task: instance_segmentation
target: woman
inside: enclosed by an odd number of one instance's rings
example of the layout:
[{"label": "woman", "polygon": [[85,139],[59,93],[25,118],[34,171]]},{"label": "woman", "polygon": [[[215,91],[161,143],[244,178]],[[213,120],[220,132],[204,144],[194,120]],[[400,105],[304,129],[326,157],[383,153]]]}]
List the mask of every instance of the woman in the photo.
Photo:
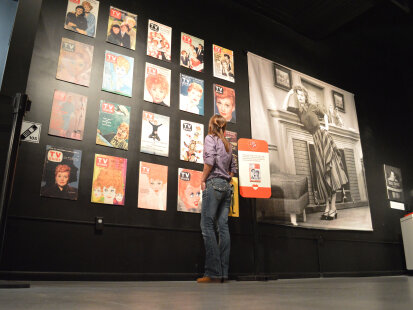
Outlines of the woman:
[{"label": "woman", "polygon": [[[306,89],[301,86],[294,86],[288,93],[284,101],[283,109],[287,109],[288,102],[291,95],[295,93],[296,107],[292,111],[296,113],[304,127],[313,137],[316,156],[316,178],[317,182],[314,186],[319,194],[320,198],[326,202],[326,207],[324,212],[321,217],[321,220],[332,220],[337,219],[336,200],[336,192],[349,182],[344,170],[339,151],[336,145],[328,131],[328,116],[317,106],[308,102],[308,94]],[[325,127],[321,126],[318,117],[324,117]]]},{"label": "woman", "polygon": [[93,10],[93,6],[88,1],[84,1],[83,0],[82,5],[84,8],[85,12],[85,16],[87,23],[87,28],[84,32],[80,32],[87,35],[93,37],[95,36],[96,18],[91,12]]},{"label": "woman", "polygon": [[[202,195],[201,226],[206,251],[205,266],[205,272],[203,277],[197,280],[198,283],[217,283],[228,279],[228,273],[230,249],[230,237],[228,227],[228,216],[232,193],[230,182],[236,170],[235,162],[233,161],[231,144],[225,139],[226,121],[221,115],[213,115],[209,121],[209,125],[208,134],[205,139],[204,148],[204,167],[201,182]],[[217,243],[214,227],[215,221],[217,225],[219,237],[219,241]]]},{"label": "woman", "polygon": [[125,22],[123,22],[120,27],[121,30],[120,35],[121,39],[121,43],[120,45],[126,48],[131,48],[131,43],[130,36],[128,33],[130,30],[130,25]]},{"label": "woman", "polygon": [[115,23],[114,22],[111,26],[109,34],[107,38],[107,41],[114,44],[119,45],[121,45],[121,38],[122,40],[120,33],[121,29],[119,24]]},{"label": "woman", "polygon": [[85,10],[83,6],[80,5],[76,7],[75,12],[68,12],[66,17],[65,26],[66,29],[72,30],[77,32],[86,31],[87,27],[87,21],[85,17]]},{"label": "woman", "polygon": [[201,61],[197,58],[197,54],[194,45],[191,44],[190,47],[190,54],[189,58],[190,64],[190,68],[197,71],[201,71],[200,70],[198,67],[201,63]]},{"label": "woman", "polygon": [[73,200],[77,200],[77,189],[72,187],[68,184],[70,179],[71,169],[68,165],[62,164],[58,164],[55,169],[55,183],[49,186],[45,186],[41,189],[42,193],[42,196],[60,198]]}]

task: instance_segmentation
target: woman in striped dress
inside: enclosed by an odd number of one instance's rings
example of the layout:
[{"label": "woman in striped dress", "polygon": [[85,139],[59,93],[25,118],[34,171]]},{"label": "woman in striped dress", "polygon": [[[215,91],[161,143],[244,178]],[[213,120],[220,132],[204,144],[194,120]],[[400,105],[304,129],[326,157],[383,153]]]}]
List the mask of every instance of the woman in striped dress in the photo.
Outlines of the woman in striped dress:
[{"label": "woman in striped dress", "polygon": [[[319,194],[320,198],[326,202],[326,207],[324,212],[321,217],[322,220],[332,220],[337,218],[336,201],[336,192],[349,182],[343,166],[340,153],[336,145],[328,131],[329,127],[328,122],[328,116],[317,106],[308,102],[308,91],[302,86],[294,86],[288,93],[284,101],[284,108],[297,114],[304,127],[313,137],[316,157],[316,182],[315,187]],[[288,102],[292,94],[295,94],[295,107],[288,107]],[[320,125],[319,117],[324,118],[325,126]]]}]

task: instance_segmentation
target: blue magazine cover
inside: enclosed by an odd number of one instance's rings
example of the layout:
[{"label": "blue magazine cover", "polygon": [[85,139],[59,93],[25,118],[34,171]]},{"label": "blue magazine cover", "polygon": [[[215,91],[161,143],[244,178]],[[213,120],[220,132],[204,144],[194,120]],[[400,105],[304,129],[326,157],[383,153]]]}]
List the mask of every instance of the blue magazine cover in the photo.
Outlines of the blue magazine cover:
[{"label": "blue magazine cover", "polygon": [[103,77],[102,90],[103,90],[132,98],[132,89],[133,75],[134,59],[130,57],[113,52],[109,51],[105,51],[105,60]]}]

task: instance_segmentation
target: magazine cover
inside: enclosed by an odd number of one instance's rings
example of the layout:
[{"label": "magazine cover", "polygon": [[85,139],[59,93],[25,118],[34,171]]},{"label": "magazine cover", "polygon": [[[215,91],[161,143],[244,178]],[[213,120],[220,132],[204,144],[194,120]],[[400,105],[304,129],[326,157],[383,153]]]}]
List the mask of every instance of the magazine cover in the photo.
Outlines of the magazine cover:
[{"label": "magazine cover", "polygon": [[144,162],[140,161],[139,177],[138,200],[138,208],[150,209],[157,210],[166,211],[167,199],[167,186],[168,168],[167,166]]},{"label": "magazine cover", "polygon": [[58,63],[56,78],[65,81],[88,87],[90,82],[94,46],[65,38],[62,38],[60,53]]},{"label": "magazine cover", "polygon": [[239,196],[238,179],[237,177],[233,177],[232,179],[233,193],[231,201],[231,203],[228,216],[235,217],[239,217]]},{"label": "magazine cover", "polygon": [[145,111],[143,111],[142,116],[141,144],[140,152],[151,154],[169,157],[169,131],[170,117]]},{"label": "magazine cover", "polygon": [[132,86],[133,76],[134,62],[134,58],[119,54],[114,52],[106,51],[105,56],[104,70],[103,77],[102,90],[129,97],[132,97]]},{"label": "magazine cover", "polygon": [[214,113],[219,114],[225,118],[227,122],[236,123],[236,110],[235,97],[235,93],[234,89],[223,86],[216,84],[215,83],[213,87],[214,93]]},{"label": "magazine cover", "polygon": [[185,33],[181,33],[181,38],[180,61],[180,65],[191,69],[196,71],[203,72],[204,66],[204,40],[195,37]]},{"label": "magazine cover", "polygon": [[238,146],[237,133],[235,132],[230,131],[226,130],[225,133],[225,137],[232,146],[232,152],[233,160],[235,163],[238,172]]},{"label": "magazine cover", "polygon": [[128,145],[130,117],[130,107],[123,105],[108,102],[101,100],[100,104],[99,115],[96,139],[96,144],[117,148],[125,150],[128,150]]},{"label": "magazine cover", "polygon": [[202,172],[188,169],[179,168],[178,173],[178,199],[177,210],[184,212],[201,213],[202,202],[201,185]]},{"label": "magazine cover", "polygon": [[127,164],[127,159],[125,158],[116,157],[105,155],[95,154],[94,170],[93,177],[91,198],[91,202],[115,205],[124,205],[125,199],[126,176]]},{"label": "magazine cover", "polygon": [[99,7],[99,1],[93,0],[84,1],[78,0],[68,0],[68,3],[64,28],[73,31],[92,37],[96,37],[96,29]]},{"label": "magazine cover", "polygon": [[170,107],[170,90],[171,74],[171,70],[148,63],[146,63],[145,76],[144,99],[146,101]]},{"label": "magazine cover", "polygon": [[181,120],[181,126],[180,149],[180,159],[186,161],[194,162],[199,163],[203,163],[203,149],[204,129],[204,125],[202,124]]},{"label": "magazine cover", "polygon": [[78,94],[59,90],[55,90],[54,94],[48,134],[77,140],[81,140],[83,139],[87,102],[87,97]]},{"label": "magazine cover", "polygon": [[234,62],[233,51],[224,48],[213,44],[213,73],[214,77],[220,78],[235,83],[234,74]]},{"label": "magazine cover", "polygon": [[121,10],[111,6],[110,10],[107,33],[107,37],[106,41],[129,49],[135,50],[136,43],[137,23],[137,15],[126,11]]},{"label": "magazine cover", "polygon": [[260,183],[261,181],[261,165],[258,163],[250,163],[249,166],[249,181],[252,182]]},{"label": "magazine cover", "polygon": [[202,80],[191,77],[184,74],[180,74],[180,97],[179,106],[180,110],[181,110],[200,115],[204,115],[204,81]]},{"label": "magazine cover", "polygon": [[80,173],[82,150],[69,149],[47,145],[42,179],[40,195],[46,197],[50,197],[73,200],[77,200],[78,196],[79,175]]},{"label": "magazine cover", "polygon": [[148,24],[148,32],[147,51],[147,55],[158,59],[170,62],[171,60],[171,46],[172,28],[159,23],[149,19]]},{"label": "magazine cover", "polygon": [[404,202],[404,198],[402,178],[401,170],[402,169],[387,165],[384,165],[385,180],[386,184],[387,192],[388,199],[393,201]]}]

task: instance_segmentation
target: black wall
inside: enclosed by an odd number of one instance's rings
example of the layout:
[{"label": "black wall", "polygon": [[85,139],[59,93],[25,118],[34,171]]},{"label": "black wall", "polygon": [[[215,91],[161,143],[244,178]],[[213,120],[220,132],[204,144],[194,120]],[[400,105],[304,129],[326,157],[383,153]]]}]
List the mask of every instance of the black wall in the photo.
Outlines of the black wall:
[{"label": "black wall", "polygon": [[[406,190],[412,188],[413,181],[408,172],[413,170],[410,163],[411,108],[405,104],[409,98],[406,90],[409,80],[401,60],[391,56],[392,48],[381,40],[396,40],[391,30],[395,26],[390,20],[386,27],[378,28],[380,17],[387,8],[381,7],[361,17],[330,38],[320,41],[313,41],[229,1],[212,0],[184,6],[178,1],[153,2],[117,0],[101,1],[96,38],[87,37],[63,29],[67,0],[43,0],[32,56],[27,91],[34,105],[26,120],[43,123],[40,144],[22,143],[13,198],[9,214],[5,248],[1,263],[2,277],[88,279],[191,279],[203,271],[203,243],[199,227],[200,215],[176,212],[177,174],[178,167],[201,170],[202,165],[179,161],[179,123],[181,119],[206,123],[213,112],[212,84],[216,83],[235,88],[237,99],[237,122],[227,129],[238,132],[238,137],[251,137],[250,125],[247,58],[246,51],[250,51],[347,90],[355,93],[374,231],[370,232],[308,230],[254,223],[254,201],[245,199],[240,200],[240,218],[229,218],[232,243],[230,272],[232,276],[257,272],[285,277],[386,274],[399,273],[405,269],[401,240],[399,218],[405,213],[390,209],[385,194],[382,163],[401,167]],[[46,144],[83,150],[78,201],[72,201],[41,197],[39,193]],[[128,157],[125,207],[91,204],[90,197],[94,153]],[[47,135],[54,89],[72,91],[88,96],[87,119],[84,141],[76,141]],[[131,106],[131,137],[128,152],[95,145],[98,106],[101,99]],[[54,79],[62,36],[95,46],[90,88],[86,88]],[[138,165],[141,160],[169,166],[168,185],[168,204],[166,212],[137,209]],[[101,91],[105,49],[135,57],[133,97],[128,98]],[[139,153],[142,109],[171,117],[170,157],[166,158]],[[138,30],[136,52],[104,42],[110,5],[138,14]],[[144,67],[146,61],[172,69],[172,92],[170,109],[143,101]],[[179,76],[180,72],[205,80],[205,117],[197,116],[178,110]],[[165,63],[146,56],[146,39],[148,18],[172,26],[172,63]],[[205,73],[193,72],[179,66],[180,31],[205,39]],[[235,84],[212,77],[212,43],[234,50],[235,68]],[[105,224],[102,233],[95,232],[95,216],[103,216]],[[10,66],[17,65],[18,57],[9,57]],[[16,89],[17,82],[1,90]]]}]

